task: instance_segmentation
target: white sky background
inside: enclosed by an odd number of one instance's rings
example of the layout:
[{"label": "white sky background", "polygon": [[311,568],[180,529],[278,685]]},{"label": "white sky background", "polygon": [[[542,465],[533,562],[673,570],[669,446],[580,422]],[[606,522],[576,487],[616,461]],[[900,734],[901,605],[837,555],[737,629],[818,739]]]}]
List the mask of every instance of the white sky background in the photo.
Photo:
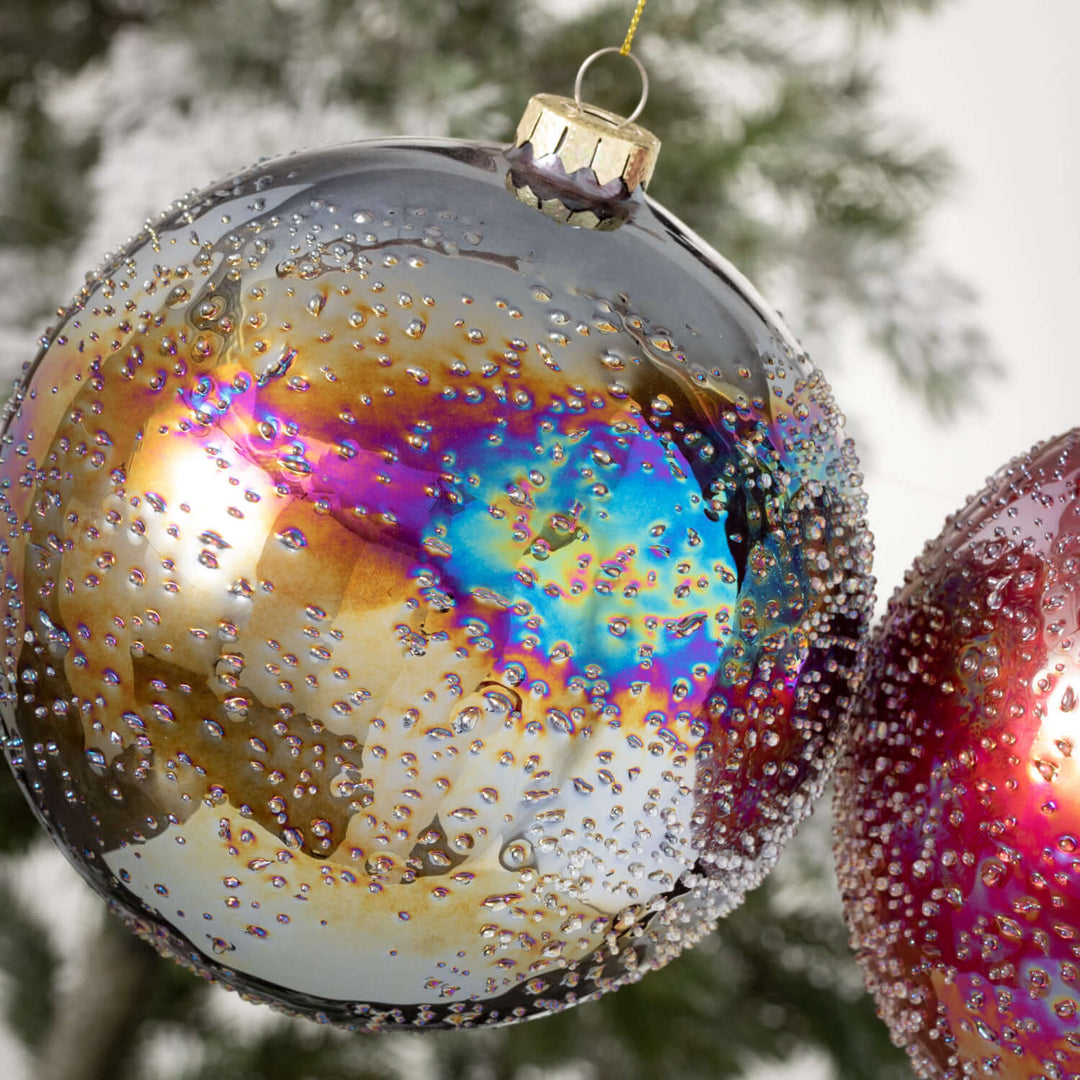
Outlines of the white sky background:
[{"label": "white sky background", "polygon": [[856,358],[846,358],[843,371],[829,374],[844,411],[860,420],[871,526],[875,535],[879,604],[887,599],[926,540],[938,535],[946,515],[960,508],[992,472],[1035,443],[1080,424],[1080,345],[1070,334],[1080,305],[1080,69],[1075,56],[1080,37],[1079,0],[958,0],[931,18],[910,17],[884,44],[881,55],[889,89],[889,112],[910,120],[914,130],[948,149],[961,170],[955,193],[931,217],[927,234],[932,253],[976,287],[981,297],[980,318],[1007,369],[1004,379],[984,383],[979,404],[948,424],[936,423],[874,367],[861,374]]},{"label": "white sky background", "polygon": [[[925,138],[946,146],[962,171],[955,193],[931,218],[927,234],[931,253],[974,285],[982,296],[981,319],[1007,368],[1005,379],[984,385],[981,404],[945,426],[928,420],[923,405],[900,392],[877,362],[860,367],[859,357],[845,357],[841,369],[820,357],[843,407],[862,431],[871,524],[877,538],[876,570],[880,598],[886,599],[926,540],[937,534],[947,513],[959,508],[991,472],[1030,445],[1080,423],[1080,350],[1070,333],[1080,302],[1080,70],[1075,56],[1080,37],[1080,0],[956,0],[933,18],[910,17],[879,49],[890,92],[883,105]],[[92,923],[74,877],[56,858],[31,860],[24,885],[55,908],[59,925]],[[819,1059],[806,1059],[783,1071],[767,1065],[747,1075],[755,1080],[812,1080],[829,1075]],[[29,1080],[30,1073],[0,1031],[0,1061],[5,1080]],[[66,933],[64,946],[77,947]]]}]

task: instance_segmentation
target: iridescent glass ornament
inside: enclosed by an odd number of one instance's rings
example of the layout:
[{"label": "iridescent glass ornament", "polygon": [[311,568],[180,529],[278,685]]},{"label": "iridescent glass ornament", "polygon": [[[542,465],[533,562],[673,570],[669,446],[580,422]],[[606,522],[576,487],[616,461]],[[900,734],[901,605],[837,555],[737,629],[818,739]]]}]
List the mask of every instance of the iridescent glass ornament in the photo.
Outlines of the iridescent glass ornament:
[{"label": "iridescent glass ornament", "polygon": [[[578,167],[576,136],[549,147],[552,106],[541,104],[519,147],[403,140],[341,146],[264,163],[177,203],[91,278],[51,332],[8,408],[2,452],[7,750],[15,772],[56,841],[97,892],[157,947],[228,986],[309,1016],[362,1028],[501,1024],[578,1003],[660,966],[703,935],[761,879],[822,786],[833,760],[869,606],[869,549],[855,456],[826,383],[773,313],[731,267],[642,192],[647,163],[627,152],[614,175],[602,174],[602,152]],[[616,140],[640,130],[591,116]]]},{"label": "iridescent glass ornament", "polygon": [[874,641],[837,785],[838,865],[849,925],[868,983],[897,1044],[905,1047],[919,1076],[943,1080],[982,1075],[1005,1080],[1067,1080],[1080,1072],[1080,721],[1080,431],[1076,428],[1009,462],[929,543],[895,594]]}]

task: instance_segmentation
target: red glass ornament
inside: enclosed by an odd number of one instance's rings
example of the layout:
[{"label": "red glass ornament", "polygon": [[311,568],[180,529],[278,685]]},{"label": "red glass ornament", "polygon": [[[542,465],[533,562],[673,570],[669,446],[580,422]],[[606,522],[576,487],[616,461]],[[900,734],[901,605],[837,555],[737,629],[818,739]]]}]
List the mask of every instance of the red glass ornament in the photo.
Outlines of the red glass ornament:
[{"label": "red glass ornament", "polygon": [[1059,1080],[1080,1075],[1080,805],[1078,575],[1080,568],[1080,429],[1075,429],[1010,462],[928,545],[894,596],[873,643],[847,752],[837,777],[837,861],[847,918],[867,981],[884,1018],[922,1076],[947,1080],[972,1075]]}]

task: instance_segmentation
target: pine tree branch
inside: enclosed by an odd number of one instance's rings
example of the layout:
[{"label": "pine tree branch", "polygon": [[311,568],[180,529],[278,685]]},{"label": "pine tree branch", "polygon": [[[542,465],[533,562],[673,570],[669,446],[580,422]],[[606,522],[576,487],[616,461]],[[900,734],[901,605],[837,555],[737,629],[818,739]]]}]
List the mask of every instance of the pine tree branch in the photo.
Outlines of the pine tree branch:
[{"label": "pine tree branch", "polygon": [[0,972],[10,980],[5,1003],[6,1020],[28,1050],[37,1050],[46,1039],[53,1020],[55,977],[59,961],[43,923],[12,888],[5,875],[0,880],[0,912],[4,913],[0,927]]},{"label": "pine tree branch", "polygon": [[134,1045],[143,1005],[158,960],[150,948],[123,929],[109,915],[86,949],[76,983],[57,1005],[52,1024],[43,1044],[35,1074],[37,1080],[114,1080],[125,1075],[124,1065]]}]

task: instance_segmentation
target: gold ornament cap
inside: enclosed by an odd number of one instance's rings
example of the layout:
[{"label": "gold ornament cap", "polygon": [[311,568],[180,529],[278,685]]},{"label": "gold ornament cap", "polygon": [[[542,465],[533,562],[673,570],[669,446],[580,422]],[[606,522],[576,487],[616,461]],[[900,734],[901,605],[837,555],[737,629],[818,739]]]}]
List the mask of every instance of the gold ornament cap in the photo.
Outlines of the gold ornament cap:
[{"label": "gold ornament cap", "polygon": [[529,143],[534,161],[555,155],[567,176],[572,176],[583,168],[591,169],[602,188],[615,179],[622,179],[628,195],[639,187],[646,187],[652,175],[661,144],[656,136],[630,119],[574,99],[552,94],[536,94],[529,100],[517,129],[515,145],[519,148]]}]

